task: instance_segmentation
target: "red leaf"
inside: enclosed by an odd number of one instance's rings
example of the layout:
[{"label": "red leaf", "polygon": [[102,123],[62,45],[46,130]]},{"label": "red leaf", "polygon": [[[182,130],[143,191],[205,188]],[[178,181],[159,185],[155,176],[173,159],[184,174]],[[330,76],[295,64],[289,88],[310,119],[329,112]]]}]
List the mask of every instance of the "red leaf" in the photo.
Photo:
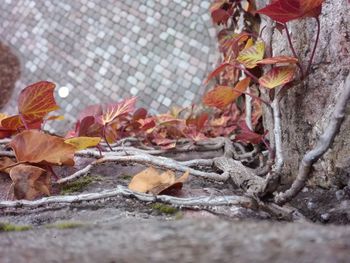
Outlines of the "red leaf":
[{"label": "red leaf", "polygon": [[213,22],[219,25],[222,24],[227,24],[227,22],[230,17],[233,13],[232,3],[231,3],[227,0],[216,0],[213,4],[210,9]]},{"label": "red leaf", "polygon": [[247,143],[258,144],[262,142],[266,134],[261,134],[255,133],[255,132],[250,130],[248,126],[246,125],[245,121],[242,121],[239,127],[240,129],[235,137],[235,140],[245,142]]},{"label": "red leaf", "polygon": [[44,117],[50,112],[59,109],[59,108],[54,99],[53,92],[55,88],[55,84],[50,82],[42,81],[31,85],[22,90],[19,96],[18,103],[18,107],[19,115],[15,115],[4,119],[1,122],[1,126],[6,129],[12,130],[16,130],[20,128],[25,126],[23,122],[24,121],[28,129],[40,129]]},{"label": "red leaf", "polygon": [[204,84],[208,84],[210,80],[219,75],[226,67],[231,66],[233,66],[229,63],[224,63],[219,66],[213,71],[209,74],[207,78],[204,82]]},{"label": "red leaf", "polygon": [[103,108],[103,114],[97,118],[97,121],[103,125],[105,125],[113,121],[117,118],[130,113],[135,110],[134,109],[136,101],[136,97],[133,97],[129,99],[126,99],[120,102],[115,104],[116,103],[106,104]]},{"label": "red leaf", "polygon": [[324,0],[278,0],[263,8],[257,11],[257,13],[263,14],[268,16],[272,19],[276,21],[281,23],[285,23],[292,20],[297,19],[308,17],[318,17],[321,12],[321,7]]}]

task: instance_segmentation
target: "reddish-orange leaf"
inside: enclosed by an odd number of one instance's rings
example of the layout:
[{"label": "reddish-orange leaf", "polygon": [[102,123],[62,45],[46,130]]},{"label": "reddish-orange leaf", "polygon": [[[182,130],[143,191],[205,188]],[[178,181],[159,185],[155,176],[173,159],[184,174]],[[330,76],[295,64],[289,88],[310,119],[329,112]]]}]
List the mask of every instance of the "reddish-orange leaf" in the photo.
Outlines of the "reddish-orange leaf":
[{"label": "reddish-orange leaf", "polygon": [[37,119],[41,119],[48,113],[55,110],[59,109],[58,105],[57,105],[55,100],[53,94],[55,87],[55,83],[45,81],[41,81],[31,85],[22,90],[19,96],[18,103],[18,109],[20,114],[22,114],[26,121],[30,123]]},{"label": "reddish-orange leaf", "polygon": [[219,75],[226,67],[231,66],[233,66],[229,63],[223,63],[219,66],[213,71],[209,74],[207,78],[204,82],[204,84],[208,84],[210,80]]},{"label": "reddish-orange leaf", "polygon": [[203,99],[203,103],[208,106],[217,108],[222,109],[231,104],[236,94],[234,93],[232,88],[228,86],[216,86],[216,87],[204,95]]},{"label": "reddish-orange leaf", "polygon": [[132,98],[124,100],[118,103],[113,103],[105,105],[102,116],[98,117],[97,119],[100,123],[104,125],[109,123],[113,121],[117,118],[130,113],[134,110],[136,101],[136,97],[132,97]]},{"label": "reddish-orange leaf", "polygon": [[269,5],[257,11],[257,13],[263,14],[268,16],[274,20],[281,23],[285,23],[292,20],[301,18],[310,17],[310,16],[314,17],[318,17],[321,12],[321,7],[324,0],[278,0],[273,2]]},{"label": "reddish-orange leaf", "polygon": [[14,150],[16,158],[18,162],[24,162],[41,164],[62,165],[74,165],[74,154],[76,150],[74,146],[69,144],[65,143],[63,138],[58,137],[46,134],[42,132],[35,130],[25,130],[14,137],[8,145]]},{"label": "reddish-orange leaf", "polygon": [[266,58],[257,62],[257,64],[270,64],[285,63],[294,64],[298,63],[298,59],[294,57],[286,56],[275,56],[277,57],[267,58]]},{"label": "reddish-orange leaf", "polygon": [[232,3],[227,0],[216,0],[215,3],[214,2],[210,8],[211,14],[211,15],[213,22],[217,24],[226,24],[231,15],[232,15],[233,11],[232,7]]},{"label": "reddish-orange leaf", "polygon": [[[236,100],[246,89],[249,85],[250,81],[250,78],[246,78],[237,83],[237,85],[233,88],[226,86],[217,86],[212,90],[207,93],[203,98],[203,103],[207,105],[208,106],[215,107],[221,109],[225,108],[227,106]],[[236,89],[239,92],[235,92]]]},{"label": "reddish-orange leaf", "polygon": [[257,66],[257,62],[263,59],[264,54],[265,50],[265,45],[263,41],[258,41],[252,46],[248,48],[242,50],[239,54],[237,58],[237,61],[244,65],[245,67],[250,69],[255,67]]},{"label": "reddish-orange leaf", "polygon": [[289,82],[294,79],[293,78],[295,73],[295,67],[293,66],[282,66],[280,67],[276,67],[271,70],[266,74],[259,79],[259,82],[261,86],[272,89],[273,88],[283,85]]},{"label": "reddish-orange leaf", "polygon": [[[1,126],[6,129],[10,130],[15,131],[23,127],[24,127],[24,125],[19,115],[16,115],[12,116],[2,120],[1,122]],[[26,124],[29,129],[40,129],[43,119],[41,118],[37,119],[33,119],[29,120],[30,119],[24,119],[26,120]]]}]

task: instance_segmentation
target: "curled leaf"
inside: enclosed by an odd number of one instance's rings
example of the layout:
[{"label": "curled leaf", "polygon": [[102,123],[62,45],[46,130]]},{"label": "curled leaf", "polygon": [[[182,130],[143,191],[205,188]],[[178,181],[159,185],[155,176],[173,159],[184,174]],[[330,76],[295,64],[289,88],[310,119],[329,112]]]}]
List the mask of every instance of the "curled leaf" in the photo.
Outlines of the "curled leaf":
[{"label": "curled leaf", "polygon": [[47,171],[41,168],[35,166],[23,164],[19,164],[10,169],[10,177],[13,183],[12,184],[14,195],[16,199],[23,199],[32,200],[43,194],[49,196],[51,188],[51,178]]},{"label": "curled leaf", "polygon": [[46,134],[42,132],[35,130],[27,130],[17,134],[8,145],[14,150],[16,158],[18,162],[23,162],[40,164],[63,165],[67,165],[74,166],[74,154],[76,150],[75,146],[72,145],[65,142],[63,138],[58,137]]},{"label": "curled leaf", "polygon": [[0,160],[0,172],[8,173],[9,175],[11,168],[8,167],[11,166],[16,163],[10,158],[8,157],[1,157]]},{"label": "curled leaf", "polygon": [[169,170],[161,174],[153,167],[149,167],[134,176],[129,185],[128,188],[134,191],[146,193],[150,193],[155,195],[160,194],[165,191],[171,189],[181,189],[183,184],[187,180],[189,176],[189,172],[184,173],[182,176],[176,179],[175,173]]},{"label": "curled leaf", "polygon": [[100,143],[101,139],[100,137],[73,137],[75,138],[70,138],[65,140],[65,144],[66,143],[73,145],[76,149],[77,151],[87,149],[85,148],[93,147],[97,146]]}]

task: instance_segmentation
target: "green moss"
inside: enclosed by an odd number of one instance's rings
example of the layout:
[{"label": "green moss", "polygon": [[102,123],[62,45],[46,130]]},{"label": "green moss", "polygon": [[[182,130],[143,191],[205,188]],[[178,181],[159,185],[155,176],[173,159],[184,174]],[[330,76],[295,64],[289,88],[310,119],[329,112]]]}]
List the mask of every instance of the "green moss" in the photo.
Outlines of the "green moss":
[{"label": "green moss", "polygon": [[44,227],[48,228],[65,229],[69,229],[76,228],[84,226],[84,224],[80,222],[68,221],[64,221],[62,222],[55,223],[53,224],[49,224]]},{"label": "green moss", "polygon": [[102,181],[102,177],[100,176],[87,176],[80,178],[73,182],[67,184],[63,186],[60,193],[63,195],[65,195],[73,193],[82,191],[83,189],[92,183],[98,181]]},{"label": "green moss", "polygon": [[183,219],[184,216],[182,212],[180,211],[178,211],[175,215],[175,220],[179,220]]},{"label": "green moss", "polygon": [[151,205],[152,209],[156,210],[164,214],[170,214],[172,215],[177,213],[178,211],[178,209],[172,206],[160,203],[156,203]]},{"label": "green moss", "polygon": [[131,180],[133,176],[129,175],[120,175],[119,178],[123,180]]},{"label": "green moss", "polygon": [[0,223],[0,232],[8,232],[12,231],[16,232],[21,231],[26,231],[32,229],[32,226],[26,225],[17,225],[6,223]]}]

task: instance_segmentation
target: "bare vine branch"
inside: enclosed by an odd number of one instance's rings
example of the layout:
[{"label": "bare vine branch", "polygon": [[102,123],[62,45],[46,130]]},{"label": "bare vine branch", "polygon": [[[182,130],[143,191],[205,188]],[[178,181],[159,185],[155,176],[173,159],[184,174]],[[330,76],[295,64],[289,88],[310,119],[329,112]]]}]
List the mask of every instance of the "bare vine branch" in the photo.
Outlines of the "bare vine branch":
[{"label": "bare vine branch", "polygon": [[296,179],[293,183],[291,187],[286,192],[278,194],[275,198],[275,202],[279,204],[284,204],[289,201],[293,198],[302,190],[310,176],[311,169],[313,164],[319,160],[323,155],[331,146],[337,134],[339,133],[340,127],[344,119],[346,112],[346,108],[347,104],[350,99],[350,74],[345,81],[342,91],[339,96],[336,103],[332,117],[329,124],[322,135],[321,135],[315,148],[305,154],[303,158],[299,167],[299,171]]},{"label": "bare vine branch", "polygon": [[136,198],[138,200],[148,202],[161,202],[183,207],[204,206],[239,205],[245,207],[253,207],[255,201],[250,198],[242,196],[205,196],[185,198],[180,198],[164,195],[160,195],[156,196],[148,194],[134,192],[123,186],[118,185],[117,188],[96,193],[91,193],[66,196],[57,196],[47,197],[32,201],[25,200],[11,201],[0,201],[0,208],[19,208],[24,207],[35,208],[47,205],[56,204],[69,204],[102,199],[111,198],[119,196]]}]

